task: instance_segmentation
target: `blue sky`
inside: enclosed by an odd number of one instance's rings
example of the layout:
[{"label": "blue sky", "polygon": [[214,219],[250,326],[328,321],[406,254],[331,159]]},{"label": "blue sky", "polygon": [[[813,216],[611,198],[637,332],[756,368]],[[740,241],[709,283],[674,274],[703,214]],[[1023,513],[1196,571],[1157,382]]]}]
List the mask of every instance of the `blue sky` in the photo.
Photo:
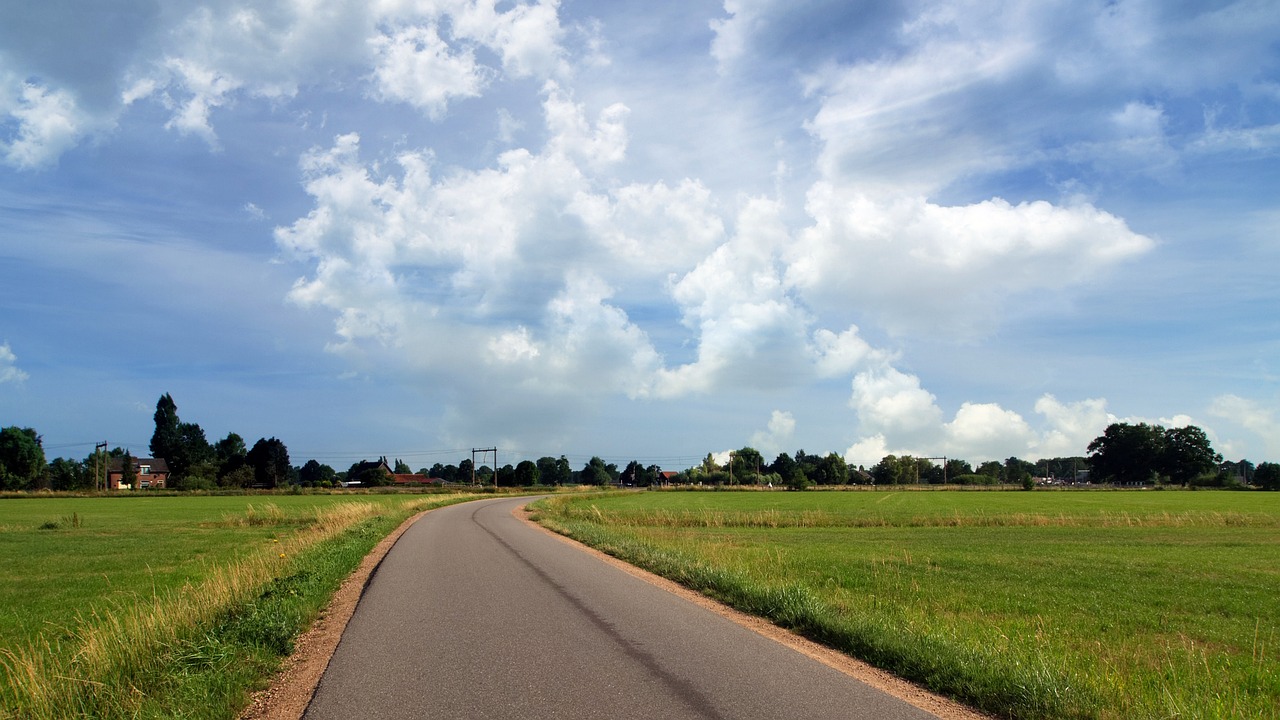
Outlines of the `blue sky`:
[{"label": "blue sky", "polygon": [[1075,455],[1115,420],[1201,425],[1228,459],[1280,460],[1280,18],[1271,2],[881,2],[750,0],[669,3],[302,0],[279,3],[137,1],[97,12],[68,1],[0,6],[0,424],[35,427],[51,456],[84,457],[97,440],[145,451],[157,398],[166,391],[209,438],[279,436],[298,464],[312,457],[341,468],[362,457],[399,456],[417,468],[496,445],[506,460],[560,454],[688,468],[707,454],[751,444],[765,453],[835,451],[868,466],[888,452],[980,460]]}]

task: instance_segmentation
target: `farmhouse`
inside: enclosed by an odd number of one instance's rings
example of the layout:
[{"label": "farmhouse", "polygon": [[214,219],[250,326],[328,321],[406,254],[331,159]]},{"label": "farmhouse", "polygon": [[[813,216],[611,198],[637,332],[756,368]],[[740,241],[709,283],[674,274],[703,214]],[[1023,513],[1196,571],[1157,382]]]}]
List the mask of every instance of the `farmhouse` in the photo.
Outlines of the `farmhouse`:
[{"label": "farmhouse", "polygon": [[370,471],[379,472],[389,479],[393,485],[443,485],[444,481],[440,478],[432,478],[422,474],[400,473],[395,473],[387,458],[383,456],[377,461],[363,461],[352,467],[348,474],[348,486],[364,484],[365,477]]},{"label": "farmhouse", "polygon": [[107,476],[107,487],[111,490],[120,490],[162,488],[166,487],[170,471],[164,458],[131,458],[137,486],[124,482],[124,458],[113,458],[108,461]]}]

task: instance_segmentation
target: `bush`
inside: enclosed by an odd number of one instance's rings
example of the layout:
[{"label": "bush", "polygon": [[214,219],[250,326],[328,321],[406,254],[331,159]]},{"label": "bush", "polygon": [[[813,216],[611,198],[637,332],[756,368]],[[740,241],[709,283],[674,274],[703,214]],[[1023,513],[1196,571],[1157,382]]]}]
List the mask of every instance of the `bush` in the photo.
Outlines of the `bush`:
[{"label": "bush", "polygon": [[802,491],[807,489],[813,485],[813,482],[809,480],[803,470],[797,468],[787,482],[787,486],[788,490],[793,490]]},{"label": "bush", "polygon": [[997,478],[990,475],[980,474],[966,474],[959,475],[951,479],[951,482],[960,485],[997,485],[999,481]]}]

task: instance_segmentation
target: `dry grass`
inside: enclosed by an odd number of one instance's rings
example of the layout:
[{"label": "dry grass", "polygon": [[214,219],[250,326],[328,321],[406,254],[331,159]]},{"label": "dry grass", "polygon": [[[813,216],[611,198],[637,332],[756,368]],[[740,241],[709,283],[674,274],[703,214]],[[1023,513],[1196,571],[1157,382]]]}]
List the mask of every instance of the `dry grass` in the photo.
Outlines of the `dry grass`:
[{"label": "dry grass", "polygon": [[[174,592],[134,598],[94,610],[72,630],[70,641],[42,641],[27,647],[0,649],[0,667],[7,696],[0,715],[13,718],[57,718],[71,716],[123,716],[142,699],[143,691],[136,686],[136,680],[164,671],[165,656],[161,649],[177,647],[192,628],[208,624],[228,608],[252,599],[264,586],[287,570],[292,557],[367,520],[387,512],[386,504],[350,502],[319,509],[301,517],[290,517],[270,503],[261,509],[250,508],[243,516],[223,518],[226,525],[293,525],[299,528],[265,547],[253,549],[229,566],[211,569],[203,581],[189,584]],[[400,505],[425,505],[427,501],[415,500]],[[64,642],[73,650],[68,654],[62,646]]]}]

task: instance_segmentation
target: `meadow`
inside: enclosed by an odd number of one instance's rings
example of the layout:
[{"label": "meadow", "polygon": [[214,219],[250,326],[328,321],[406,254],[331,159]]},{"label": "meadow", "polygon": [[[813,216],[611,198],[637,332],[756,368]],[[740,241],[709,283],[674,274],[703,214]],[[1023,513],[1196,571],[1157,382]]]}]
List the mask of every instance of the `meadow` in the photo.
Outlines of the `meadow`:
[{"label": "meadow", "polygon": [[237,715],[252,689],[262,685],[292,647],[293,639],[312,622],[342,582],[377,543],[405,519],[421,510],[472,498],[466,495],[283,495],[187,496],[37,497],[0,500],[0,718],[231,718]]},{"label": "meadow", "polygon": [[555,498],[539,503],[538,519],[554,529],[995,715],[1010,718],[1280,718],[1280,665],[1276,657],[1280,612],[1280,493],[1178,492],[645,492],[594,498]]}]

